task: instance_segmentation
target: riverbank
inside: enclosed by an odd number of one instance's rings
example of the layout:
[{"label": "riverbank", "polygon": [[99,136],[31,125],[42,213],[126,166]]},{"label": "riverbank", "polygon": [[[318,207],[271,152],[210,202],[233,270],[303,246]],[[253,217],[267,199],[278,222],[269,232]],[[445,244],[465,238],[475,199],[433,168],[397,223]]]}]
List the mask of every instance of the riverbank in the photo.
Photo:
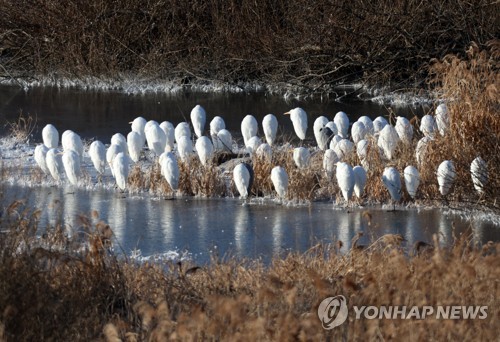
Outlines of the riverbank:
[{"label": "riverbank", "polygon": [[120,82],[129,78],[150,84],[172,81],[171,89],[184,86],[213,85],[234,89],[265,85],[283,94],[306,95],[333,95],[340,84],[362,84],[368,87],[387,87],[391,90],[418,92],[425,87],[431,61],[454,53],[463,58],[472,42],[483,48],[489,40],[499,37],[495,4],[485,0],[473,3],[467,1],[426,3],[407,1],[399,3],[335,2],[316,1],[312,4],[299,0],[284,2],[267,1],[238,3],[222,1],[191,1],[184,3],[172,1],[154,1],[146,3],[136,0],[112,3],[94,0],[83,6],[62,6],[56,1],[44,1],[41,5],[5,0],[0,2],[0,32],[3,38],[0,44],[1,78],[26,84],[51,80],[52,84],[71,82],[86,84]]}]

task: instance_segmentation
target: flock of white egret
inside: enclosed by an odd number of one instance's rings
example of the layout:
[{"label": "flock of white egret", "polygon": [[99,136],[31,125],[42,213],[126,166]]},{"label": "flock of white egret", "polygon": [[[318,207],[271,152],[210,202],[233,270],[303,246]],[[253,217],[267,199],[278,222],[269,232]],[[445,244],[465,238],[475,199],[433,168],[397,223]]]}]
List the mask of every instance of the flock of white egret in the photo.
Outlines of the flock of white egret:
[{"label": "flock of white egret", "polygon": [[[108,148],[99,140],[92,141],[87,152],[100,178],[108,166],[118,186],[122,191],[126,189],[130,165],[138,162],[145,147],[153,153],[160,167],[161,173],[175,193],[179,187],[179,160],[185,162],[196,152],[203,167],[211,163],[215,152],[233,152],[233,139],[222,118],[216,115],[209,124],[209,136],[205,136],[206,112],[202,106],[196,105],[190,113],[191,124],[182,121],[175,127],[171,122],[165,121],[160,124],[153,120],[147,121],[142,117],[138,117],[131,122],[131,130],[126,137],[120,133],[113,134]],[[308,116],[302,108],[295,108],[284,114],[289,115],[296,135],[301,141],[301,146],[293,149],[293,159],[298,169],[306,169],[310,164],[311,150],[324,150],[323,169],[331,177],[335,176],[345,201],[349,202],[354,194],[358,197],[362,197],[367,180],[367,166],[363,166],[367,153],[370,136],[374,138],[382,156],[387,160],[392,160],[398,144],[410,144],[414,134],[412,124],[405,117],[397,117],[394,127],[382,116],[372,120],[366,115],[351,123],[346,113],[338,112],[331,121],[325,116],[316,117],[312,130],[318,147],[307,148],[303,146],[308,126]],[[42,171],[60,183],[64,171],[70,184],[78,184],[81,177],[81,167],[84,156],[84,146],[79,135],[71,130],[65,131],[61,137],[62,151],[59,147],[59,133],[53,125],[49,124],[42,129],[43,144],[36,146],[34,157]],[[241,132],[245,148],[250,154],[254,153],[271,161],[278,131],[278,120],[272,113],[262,119],[263,139],[258,136],[258,122],[254,116],[248,115],[241,121]],[[425,160],[425,146],[438,134],[445,135],[449,126],[449,115],[446,105],[442,104],[436,108],[434,115],[426,115],[422,117],[419,128],[423,136],[416,146],[416,160],[419,165]],[[252,165],[243,162],[233,168],[233,180],[240,195],[243,199],[249,196],[253,180]],[[444,160],[437,169],[437,180],[440,192],[444,197],[449,193],[455,179],[456,171],[452,160]],[[400,201],[402,193],[402,183],[399,171],[393,167],[386,167],[381,176],[383,182],[394,202]],[[482,192],[488,177],[485,161],[478,156],[472,163],[470,169],[474,186],[478,192]],[[288,176],[283,165],[276,165],[269,176],[279,198],[287,196]],[[418,168],[409,164],[403,171],[403,179],[406,190],[411,197],[415,198],[420,181]],[[346,162],[347,156],[356,152],[362,165],[353,167]],[[196,138],[194,145],[191,131],[192,126]]]}]

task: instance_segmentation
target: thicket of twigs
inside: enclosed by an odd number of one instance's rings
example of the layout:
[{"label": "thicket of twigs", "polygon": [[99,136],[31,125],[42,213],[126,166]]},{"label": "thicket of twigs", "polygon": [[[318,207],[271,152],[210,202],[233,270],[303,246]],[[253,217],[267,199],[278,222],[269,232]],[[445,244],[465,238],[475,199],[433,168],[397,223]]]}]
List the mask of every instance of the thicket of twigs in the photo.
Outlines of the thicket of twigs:
[{"label": "thicket of twigs", "polygon": [[171,79],[183,84],[214,82],[237,84],[252,82],[275,85],[284,89],[295,86],[308,93],[330,92],[335,85],[345,82],[363,82],[397,88],[422,86],[431,58],[440,58],[450,53],[462,54],[472,40],[481,45],[493,38],[499,37],[498,4],[492,0],[466,1],[427,1],[415,0],[393,1],[278,1],[173,1],[147,0],[107,1],[103,0],[73,1],[63,4],[55,0],[28,1],[0,0],[0,75],[5,78],[17,77],[30,79],[45,75],[70,78],[92,76],[118,78],[129,75],[152,79]]},{"label": "thicket of twigs", "polygon": [[[385,235],[364,250],[359,249],[354,240],[352,250],[346,251],[341,242],[316,246],[303,254],[293,254],[281,259],[275,259],[269,267],[251,261],[215,260],[209,265],[200,267],[188,263],[140,264],[117,257],[109,250],[113,239],[112,227],[100,221],[96,213],[89,217],[81,217],[80,232],[69,239],[62,224],[52,227],[38,227],[39,210],[28,210],[18,201],[5,208],[1,219],[0,248],[0,341],[53,340],[159,341],[164,340],[304,340],[333,339],[352,340],[417,338],[424,340],[495,340],[500,332],[499,319],[499,245],[490,243],[480,248],[471,245],[466,236],[459,238],[451,249],[440,248],[436,237],[434,246],[419,243],[410,257],[403,252],[400,235]],[[442,305],[488,306],[487,319],[437,320],[429,317],[423,320],[355,319],[353,305],[437,306]],[[324,298],[343,294],[347,299],[350,312],[348,322],[332,330],[324,330],[317,316],[318,305]]]}]

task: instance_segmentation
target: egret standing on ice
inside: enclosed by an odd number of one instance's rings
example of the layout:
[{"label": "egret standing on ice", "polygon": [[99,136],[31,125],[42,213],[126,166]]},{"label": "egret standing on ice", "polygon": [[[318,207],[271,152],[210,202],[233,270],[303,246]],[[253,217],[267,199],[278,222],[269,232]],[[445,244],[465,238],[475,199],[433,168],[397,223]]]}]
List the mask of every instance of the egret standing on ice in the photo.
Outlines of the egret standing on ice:
[{"label": "egret standing on ice", "polygon": [[191,120],[195,133],[199,139],[202,135],[203,137],[203,133],[206,121],[206,113],[203,107],[199,105],[196,105],[191,111],[190,116]]},{"label": "egret standing on ice", "polygon": [[165,152],[170,152],[174,150],[175,136],[175,129],[172,123],[168,121],[164,121],[160,124],[160,128],[164,131],[166,139]]},{"label": "egret standing on ice", "polygon": [[191,133],[189,125],[187,122],[181,122],[175,127],[174,134],[175,140],[177,143],[178,144],[181,137],[181,136],[185,136],[189,139],[191,139]]},{"label": "egret standing on ice", "polygon": [[313,131],[317,144],[321,150],[325,150],[327,147],[327,143],[326,139],[323,139],[322,128],[324,128],[329,121],[325,116],[320,116],[315,119],[313,126]]},{"label": "egret standing on ice", "polygon": [[399,138],[404,144],[409,145],[411,144],[413,136],[413,128],[410,122],[407,118],[399,116],[398,116],[396,120],[395,129],[397,133]]},{"label": "egret standing on ice", "polygon": [[172,152],[164,152],[159,159],[160,163],[161,173],[167,181],[170,187],[174,193],[178,190],[179,186],[179,180],[180,176],[179,167],[176,159]]},{"label": "egret standing on ice", "polygon": [[307,114],[302,108],[298,107],[297,107],[283,114],[288,115],[290,115],[290,118],[293,124],[294,130],[296,134],[302,142],[306,137],[307,126],[308,128],[307,118]]},{"label": "egret standing on ice", "polygon": [[116,182],[119,188],[123,191],[126,189],[128,176],[129,172],[129,168],[128,157],[124,152],[119,152],[113,160],[113,168]]},{"label": "egret standing on ice", "polygon": [[278,195],[278,197],[283,198],[285,197],[288,189],[288,176],[285,169],[281,166],[277,166],[272,169],[271,174],[271,180],[276,191]]},{"label": "egret standing on ice", "polygon": [[449,192],[454,182],[456,175],[455,169],[454,165],[452,161],[446,160],[441,163],[438,168],[437,173],[437,177],[439,186],[439,190],[442,196],[446,196]]},{"label": "egret standing on ice", "polygon": [[377,145],[382,149],[384,154],[387,159],[392,160],[393,156],[399,141],[399,137],[394,127],[388,124],[384,127],[380,133],[378,138]]},{"label": "egret standing on ice", "polygon": [[351,166],[344,162],[338,162],[336,170],[336,176],[339,187],[345,200],[348,204],[352,196],[354,190],[355,182],[355,175],[353,170]]},{"label": "egret standing on ice", "polygon": [[141,136],[138,132],[134,131],[131,131],[127,136],[127,143],[128,153],[131,159],[135,164],[139,161],[141,152],[142,150],[142,140]]},{"label": "egret standing on ice", "polygon": [[333,121],[334,121],[338,130],[338,134],[343,138],[348,138],[348,134],[350,122],[348,117],[346,113],[342,111],[339,111],[335,116]]},{"label": "egret standing on ice", "polygon": [[381,116],[379,116],[373,120],[373,127],[374,133],[372,134],[377,134],[382,131],[385,126],[389,124],[388,123],[387,120],[383,117]]},{"label": "egret standing on ice", "polygon": [[146,124],[145,131],[146,139],[149,150],[153,152],[157,156],[161,155],[165,151],[166,141],[166,136],[164,131],[160,128],[159,124],[155,121],[151,120]]},{"label": "egret standing on ice", "polygon": [[354,143],[356,145],[359,141],[364,139],[367,132],[365,125],[361,122],[360,121],[356,121],[352,126],[351,131],[351,136]]},{"label": "egret standing on ice", "polygon": [[374,125],[372,120],[367,116],[361,116],[357,121],[357,122],[361,122],[364,124],[367,134],[369,134],[373,135],[374,133]]},{"label": "egret standing on ice", "polygon": [[420,183],[420,176],[418,170],[413,166],[407,166],[404,170],[404,176],[405,186],[408,193],[412,198],[415,198],[418,187]]},{"label": "egret standing on ice", "polygon": [[479,194],[484,193],[486,185],[488,181],[488,172],[486,163],[481,157],[477,157],[472,161],[470,169],[473,183],[474,187]]},{"label": "egret standing on ice", "polygon": [[254,116],[250,115],[246,115],[242,121],[241,124],[241,130],[244,141],[244,145],[247,146],[247,141],[254,136],[256,136],[258,132],[258,125],[257,121]]},{"label": "egret standing on ice", "polygon": [[187,161],[189,157],[193,152],[193,145],[191,140],[190,137],[184,135],[182,136],[181,136],[177,142],[177,148],[178,154],[182,161],[185,162]]},{"label": "egret standing on ice", "polygon": [[61,180],[61,174],[63,167],[62,158],[61,160],[61,155],[54,147],[47,152],[46,156],[46,160],[47,168],[49,169],[50,173],[54,180],[59,181]]},{"label": "egret standing on ice", "polygon": [[250,194],[251,188],[253,181],[253,168],[248,164],[244,163],[240,163],[234,168],[233,173],[233,180],[238,191],[242,199],[246,199]]},{"label": "egret standing on ice", "polygon": [[294,149],[293,154],[293,159],[296,165],[299,169],[304,169],[308,167],[310,159],[310,153],[308,149],[303,147],[299,147]]},{"label": "egret standing on ice", "polygon": [[446,105],[447,104],[441,104],[436,108],[435,113],[435,119],[437,128],[443,137],[446,133],[448,129],[449,125],[449,116],[448,109]]},{"label": "egret standing on ice", "polygon": [[225,123],[223,119],[219,116],[216,116],[211,120],[210,125],[210,134],[212,141],[215,150],[222,150],[222,146],[220,146],[220,142],[218,138],[218,134],[221,130],[225,129]]},{"label": "egret standing on ice", "polygon": [[132,122],[128,122],[131,124],[131,130],[136,132],[140,134],[142,140],[142,144],[141,149],[145,142],[146,141],[145,132],[144,132],[147,121],[142,117],[137,117]]},{"label": "egret standing on ice", "polygon": [[267,114],[263,119],[262,124],[267,143],[271,146],[273,146],[274,142],[275,141],[278,127],[278,122],[276,117],[272,114]]},{"label": "egret standing on ice", "polygon": [[106,165],[106,150],[104,144],[98,140],[92,142],[89,148],[89,149],[88,153],[94,166],[94,167],[99,175],[101,176],[104,174]]},{"label": "egret standing on ice", "polygon": [[389,193],[394,204],[394,211],[395,209],[395,205],[401,198],[401,180],[399,172],[393,167],[385,167],[382,177],[382,180]]},{"label": "egret standing on ice", "polygon": [[47,124],[42,130],[42,137],[44,145],[48,148],[57,148],[59,143],[59,134],[56,128],[51,124]]},{"label": "egret standing on ice", "polygon": [[72,150],[76,152],[77,152],[80,157],[80,160],[83,160],[83,151],[84,149],[83,144],[79,135],[74,132],[70,130],[68,130],[63,133],[62,140],[62,146],[64,151],[68,150]]},{"label": "egret standing on ice", "polygon": [[213,155],[214,150],[213,145],[209,138],[205,136],[202,136],[197,139],[195,146],[198,155],[201,162],[203,166],[205,166],[211,162]]},{"label": "egret standing on ice", "polygon": [[323,168],[328,178],[331,179],[336,169],[336,165],[340,160],[335,152],[331,149],[327,149],[324,154],[323,159]]},{"label": "egret standing on ice", "polygon": [[114,166],[114,159],[118,154],[122,152],[125,153],[124,149],[123,151],[123,146],[114,144],[113,144],[108,147],[108,148],[106,152],[106,160],[110,168],[113,177],[115,177]]},{"label": "egret standing on ice", "polygon": [[360,198],[362,197],[367,180],[367,174],[365,170],[362,166],[355,166],[353,169],[354,177],[355,179],[354,192],[357,197]]},{"label": "egret standing on ice", "polygon": [[81,172],[80,165],[80,156],[76,151],[72,150],[65,150],[62,156],[62,160],[63,164],[67,177],[71,184],[76,185],[78,184],[79,178]]},{"label": "egret standing on ice", "polygon": [[49,148],[44,144],[40,144],[36,146],[34,153],[34,158],[39,167],[40,167],[45,174],[50,174],[50,171],[47,166],[46,159],[46,155],[49,150]]}]

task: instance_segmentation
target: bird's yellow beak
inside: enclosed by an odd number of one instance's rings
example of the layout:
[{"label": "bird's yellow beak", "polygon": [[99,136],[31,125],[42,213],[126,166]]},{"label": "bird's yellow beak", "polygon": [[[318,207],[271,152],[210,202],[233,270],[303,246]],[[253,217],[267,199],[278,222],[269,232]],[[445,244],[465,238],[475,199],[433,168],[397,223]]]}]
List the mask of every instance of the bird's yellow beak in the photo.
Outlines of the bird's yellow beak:
[{"label": "bird's yellow beak", "polygon": [[284,115],[290,115],[290,112],[285,112]]},{"label": "bird's yellow beak", "polygon": [[128,123],[131,124],[134,122],[132,121],[130,122]]}]

